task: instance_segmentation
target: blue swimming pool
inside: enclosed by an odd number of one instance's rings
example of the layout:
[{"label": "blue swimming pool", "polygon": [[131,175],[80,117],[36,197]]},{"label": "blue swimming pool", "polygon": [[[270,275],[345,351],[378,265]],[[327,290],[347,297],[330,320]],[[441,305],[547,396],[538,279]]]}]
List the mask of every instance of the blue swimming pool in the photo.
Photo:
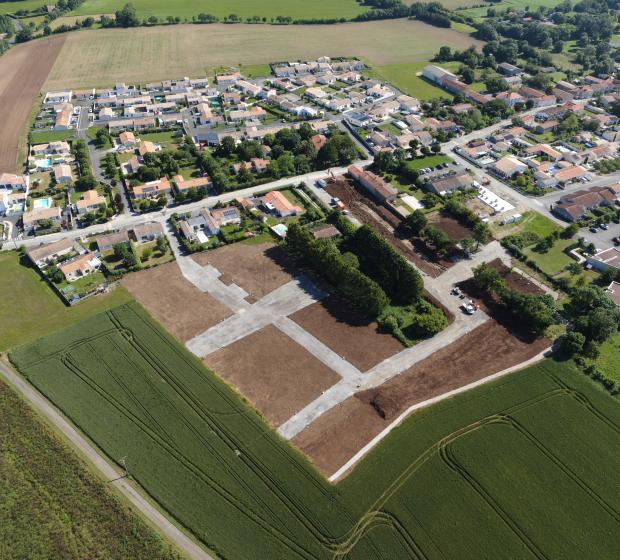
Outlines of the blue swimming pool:
[{"label": "blue swimming pool", "polygon": [[33,208],[37,209],[46,208],[50,208],[52,204],[52,199],[50,198],[39,198],[33,200]]},{"label": "blue swimming pool", "polygon": [[41,159],[36,161],[36,164],[38,168],[43,169],[48,169],[52,167],[52,163],[51,159],[47,158],[48,159]]}]

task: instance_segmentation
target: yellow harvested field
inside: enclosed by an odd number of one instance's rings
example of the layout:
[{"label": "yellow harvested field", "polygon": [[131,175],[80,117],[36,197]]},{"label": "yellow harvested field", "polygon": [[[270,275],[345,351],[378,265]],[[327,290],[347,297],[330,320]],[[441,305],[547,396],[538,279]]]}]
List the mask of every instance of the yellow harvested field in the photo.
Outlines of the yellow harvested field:
[{"label": "yellow harvested field", "polygon": [[125,30],[113,29],[83,31],[69,34],[65,43],[45,85],[46,89],[91,86],[105,86],[124,81],[131,83],[174,77],[204,75],[208,70],[222,65],[255,64],[322,56],[357,56],[374,65],[400,64],[429,60],[443,44],[460,49],[473,44],[482,44],[461,33],[430,26],[421,22],[403,19],[334,25],[290,26],[258,25],[228,25],[222,24],[165,26]]}]

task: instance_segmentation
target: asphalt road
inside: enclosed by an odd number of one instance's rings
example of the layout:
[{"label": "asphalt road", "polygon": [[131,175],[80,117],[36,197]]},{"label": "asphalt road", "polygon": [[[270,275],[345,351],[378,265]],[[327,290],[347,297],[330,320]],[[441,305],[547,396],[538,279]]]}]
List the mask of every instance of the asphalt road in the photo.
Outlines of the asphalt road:
[{"label": "asphalt road", "polygon": [[[0,359],[0,376],[6,380],[29,404],[56,426],[64,435],[99,472],[103,478],[116,487],[134,507],[140,511],[154,526],[192,560],[215,560],[210,555],[177,527],[134,487],[127,478],[122,478],[124,473],[114,466],[87,441],[60,413],[48,400],[16,373],[4,359]],[[131,462],[128,468],[131,472]]]}]

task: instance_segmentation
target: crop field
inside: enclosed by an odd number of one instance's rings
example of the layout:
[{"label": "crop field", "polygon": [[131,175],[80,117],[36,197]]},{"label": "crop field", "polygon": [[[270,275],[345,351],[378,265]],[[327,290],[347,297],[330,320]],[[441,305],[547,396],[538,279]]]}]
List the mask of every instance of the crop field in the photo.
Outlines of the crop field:
[{"label": "crop field", "polygon": [[[322,55],[337,56],[355,56],[366,59],[373,65],[399,64],[426,61],[433,57],[443,44],[462,49],[472,44],[482,44],[464,34],[447,29],[440,29],[420,22],[403,19],[333,25],[291,26],[249,25],[189,25],[165,26],[127,30],[112,29],[85,31],[69,34],[65,44],[45,86],[49,90],[68,87],[103,86],[122,81],[129,83],[144,82],[184,75],[193,76],[203,75],[220,66],[257,65],[276,61],[315,58]],[[360,37],[373,38],[360,41]]]},{"label": "crop field", "polygon": [[[235,14],[243,18],[255,16],[265,17],[269,20],[278,16],[286,16],[295,19],[344,18],[351,18],[368,10],[353,0],[316,0],[312,2],[306,2],[302,0],[261,0],[177,0],[173,2],[166,0],[134,0],[133,2],[139,17],[156,16],[162,18],[169,16],[179,17],[183,20],[192,18],[200,13],[207,13],[223,18],[231,14]],[[125,4],[125,0],[87,0],[71,14],[82,15],[94,15],[104,13],[112,13],[122,8]]]},{"label": "crop field", "polygon": [[620,407],[570,364],[549,361],[416,413],[390,434],[349,476],[337,485],[329,485],[307,461],[272,432],[261,418],[243,403],[236,394],[160,328],[137,304],[127,304],[14,351],[10,358],[27,378],[56,404],[114,460],[126,455],[129,471],[149,494],[201,539],[227,558],[383,559],[496,558],[618,558],[619,484]]},{"label": "crop field", "polygon": [[0,252],[0,289],[2,293],[11,294],[11,298],[5,298],[0,308],[0,352],[5,351],[20,343],[25,343],[83,320],[93,315],[131,300],[131,296],[122,288],[116,288],[111,293],[90,298],[71,308],[65,306],[47,283],[29,263],[28,257],[21,257],[15,252]]},{"label": "crop field", "polygon": [[179,560],[179,556],[168,549],[155,534],[136,517],[128,512],[104,486],[75,456],[35,415],[28,407],[4,382],[0,382],[0,491],[3,500],[0,509],[0,558],[27,558],[31,560],[101,558],[116,558]]},{"label": "crop field", "polygon": [[[16,172],[20,148],[25,151],[26,136],[25,131],[25,124],[32,110],[41,88],[48,75],[65,40],[64,35],[27,43],[11,50],[0,58],[0,121],[2,125],[2,133],[0,137],[0,171],[5,172]],[[0,2],[0,7],[7,5]]]}]

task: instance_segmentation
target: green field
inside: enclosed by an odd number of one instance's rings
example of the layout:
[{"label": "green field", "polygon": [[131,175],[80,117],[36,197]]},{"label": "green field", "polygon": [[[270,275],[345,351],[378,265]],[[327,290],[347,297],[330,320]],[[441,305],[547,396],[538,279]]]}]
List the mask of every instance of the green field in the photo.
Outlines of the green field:
[{"label": "green field", "polygon": [[430,62],[420,62],[416,63],[396,64],[374,67],[373,69],[378,77],[390,82],[402,91],[420,100],[428,100],[436,98],[452,99],[453,96],[449,93],[434,85],[417,75]]},{"label": "green field", "polygon": [[613,379],[616,383],[620,383],[620,333],[615,335],[601,345],[600,354],[596,361],[597,365],[600,369],[608,378]]},{"label": "green field", "polygon": [[0,493],[3,502],[0,511],[0,557],[7,559],[49,560],[54,558],[66,560],[80,560],[86,558],[162,560],[172,560],[180,558],[135,516],[130,514],[93,474],[87,471],[81,461],[39,420],[22,400],[5,383],[0,382]]},{"label": "green field", "polygon": [[40,9],[44,4],[39,0],[20,0],[17,1],[0,2],[0,14],[14,13],[20,10],[31,10]]},{"label": "green field", "polygon": [[620,406],[570,364],[549,361],[416,413],[388,436],[344,481],[331,486],[297,453],[284,442],[230,389],[149,318],[138,304],[127,304],[66,330],[15,350],[10,356],[20,371],[115,460],[125,455],[131,475],[168,511],[200,538],[227,558],[380,559],[488,559],[508,558],[617,559],[617,533],[620,523],[620,454]]},{"label": "green field", "polygon": [[74,130],[44,131],[38,131],[34,130],[30,132],[30,139],[32,144],[49,143],[49,142],[66,140],[73,136],[75,132]]},{"label": "green field", "polygon": [[85,319],[100,312],[130,300],[131,296],[122,288],[116,288],[109,294],[88,299],[71,308],[65,306],[47,283],[29,263],[28,257],[21,257],[15,252],[2,252],[0,256],[0,289],[3,293],[12,294],[0,306],[0,351],[4,351],[16,345],[25,343]]},{"label": "green field", "polygon": [[503,0],[500,2],[477,8],[470,8],[458,11],[459,15],[470,16],[476,18],[483,18],[487,15],[487,10],[491,7],[497,10],[504,10],[510,7],[523,10],[527,7],[532,10],[540,6],[547,7],[553,7],[561,3],[561,0]]},{"label": "green field", "polygon": [[[229,0],[225,1],[211,0],[178,0],[174,2],[167,0],[132,0],[139,17],[155,16],[164,18],[168,16],[178,16],[183,20],[192,18],[200,13],[206,13],[223,18],[234,13],[243,19],[254,16],[265,17],[269,19],[279,16],[285,16],[297,19],[351,18],[367,10],[354,0],[316,0],[312,2],[306,2],[302,0],[289,0],[285,2],[278,0]],[[75,15],[93,15],[105,13],[112,13],[122,8],[125,4],[126,0],[86,0],[79,8],[71,13]]]}]

